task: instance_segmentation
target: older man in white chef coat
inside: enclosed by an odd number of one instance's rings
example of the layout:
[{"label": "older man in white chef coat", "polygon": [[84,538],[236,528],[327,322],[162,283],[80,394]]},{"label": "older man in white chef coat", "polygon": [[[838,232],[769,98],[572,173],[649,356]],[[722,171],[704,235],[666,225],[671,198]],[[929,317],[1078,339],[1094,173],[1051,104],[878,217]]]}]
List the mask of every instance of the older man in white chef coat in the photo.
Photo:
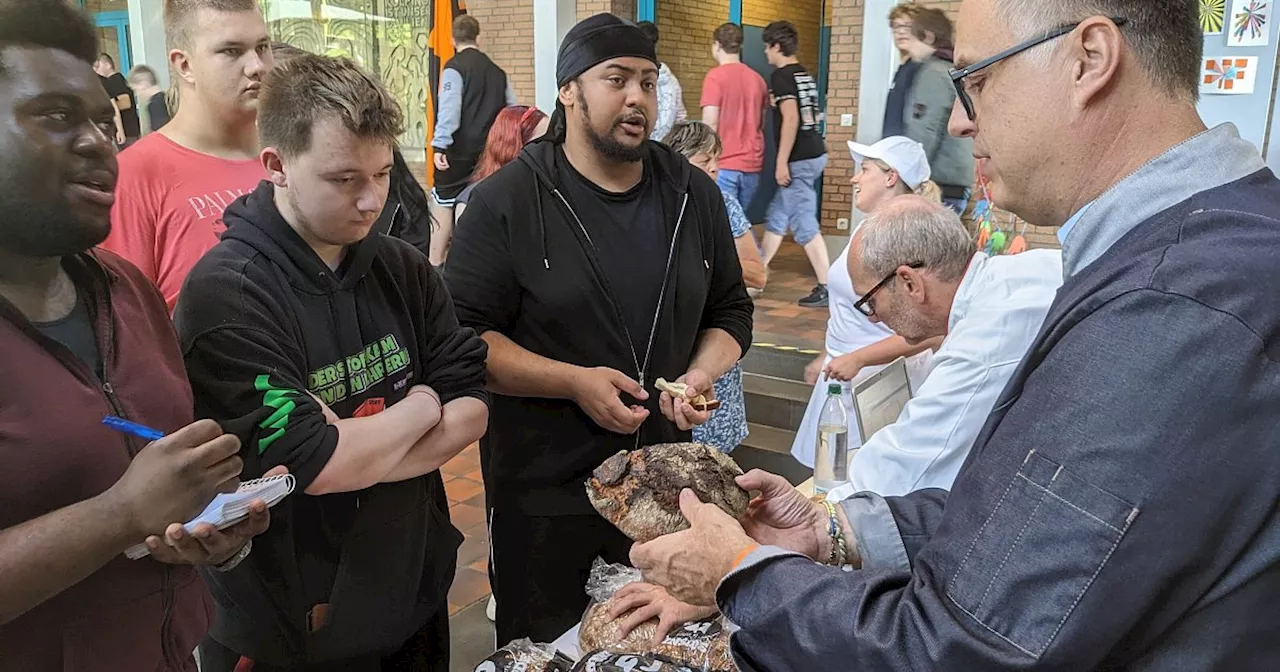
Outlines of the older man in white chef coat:
[{"label": "older man in white chef coat", "polygon": [[1060,251],[1038,250],[1015,255],[991,257],[974,249],[970,236],[954,212],[917,196],[899,196],[876,210],[851,241],[848,266],[855,291],[864,298],[855,306],[874,322],[882,322],[911,343],[945,335],[927,379],[904,409],[897,422],[876,432],[856,453],[850,469],[851,483],[833,490],[828,498],[835,503],[861,490],[892,497],[923,488],[950,488],[991,409],[1039,330],[1063,277]]}]

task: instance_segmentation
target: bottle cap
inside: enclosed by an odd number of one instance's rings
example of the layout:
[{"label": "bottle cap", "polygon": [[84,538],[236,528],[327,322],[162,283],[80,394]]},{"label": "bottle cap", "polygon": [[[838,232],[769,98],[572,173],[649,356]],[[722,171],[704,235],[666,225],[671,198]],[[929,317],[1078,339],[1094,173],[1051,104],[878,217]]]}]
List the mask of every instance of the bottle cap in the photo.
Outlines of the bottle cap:
[{"label": "bottle cap", "polygon": [[842,395],[842,387],[840,383],[830,383],[828,387],[828,394],[833,396],[836,395]]}]

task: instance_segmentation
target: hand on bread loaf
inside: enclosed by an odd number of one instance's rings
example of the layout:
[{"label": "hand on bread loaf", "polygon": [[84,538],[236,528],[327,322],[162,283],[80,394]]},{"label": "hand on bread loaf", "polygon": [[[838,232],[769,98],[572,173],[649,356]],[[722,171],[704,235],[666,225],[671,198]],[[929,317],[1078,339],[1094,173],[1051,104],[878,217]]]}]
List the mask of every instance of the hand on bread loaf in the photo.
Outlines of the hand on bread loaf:
[{"label": "hand on bread loaf", "polygon": [[655,647],[661,644],[672,629],[684,624],[713,616],[719,611],[714,607],[699,607],[679,601],[661,587],[646,583],[631,583],[621,588],[614,596],[609,615],[612,620],[626,616],[620,625],[620,636],[625,639],[638,626],[654,618],[659,620],[651,643]]},{"label": "hand on bread loaf", "polygon": [[633,567],[641,570],[645,581],[661,586],[680,601],[697,606],[715,606],[715,590],[720,582],[732,569],[737,558],[756,544],[746,533],[740,523],[715,505],[701,502],[692,490],[686,489],[680,493],[680,509],[690,525],[689,529],[660,537],[647,543],[633,545],[630,556]]}]

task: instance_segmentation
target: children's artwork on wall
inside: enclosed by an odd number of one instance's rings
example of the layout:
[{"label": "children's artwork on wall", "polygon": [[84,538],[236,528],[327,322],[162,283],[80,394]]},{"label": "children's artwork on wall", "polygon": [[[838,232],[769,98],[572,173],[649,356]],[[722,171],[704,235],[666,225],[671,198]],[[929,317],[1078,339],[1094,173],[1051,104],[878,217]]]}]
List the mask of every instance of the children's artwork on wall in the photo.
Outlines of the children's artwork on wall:
[{"label": "children's artwork on wall", "polygon": [[1202,68],[1201,93],[1213,95],[1246,95],[1254,92],[1257,77],[1258,57],[1210,57],[1205,59]]},{"label": "children's artwork on wall", "polygon": [[1227,38],[1227,45],[1231,47],[1252,47],[1265,46],[1269,43],[1271,0],[1233,0],[1232,10],[1229,16],[1230,26]]},{"label": "children's artwork on wall", "polygon": [[1222,33],[1225,20],[1226,0],[1199,0],[1199,15],[1202,32],[1207,35]]}]

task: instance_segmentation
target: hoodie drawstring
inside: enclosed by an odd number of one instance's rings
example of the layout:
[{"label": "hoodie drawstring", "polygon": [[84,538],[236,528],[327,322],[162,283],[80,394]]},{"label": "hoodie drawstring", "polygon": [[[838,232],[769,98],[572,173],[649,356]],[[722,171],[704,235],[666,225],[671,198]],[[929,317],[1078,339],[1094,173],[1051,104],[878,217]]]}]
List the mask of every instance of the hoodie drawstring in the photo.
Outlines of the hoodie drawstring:
[{"label": "hoodie drawstring", "polygon": [[545,270],[550,270],[545,223],[545,216],[543,212],[541,194],[542,188],[536,188],[535,191],[537,210],[537,217],[539,226],[544,266]]}]

